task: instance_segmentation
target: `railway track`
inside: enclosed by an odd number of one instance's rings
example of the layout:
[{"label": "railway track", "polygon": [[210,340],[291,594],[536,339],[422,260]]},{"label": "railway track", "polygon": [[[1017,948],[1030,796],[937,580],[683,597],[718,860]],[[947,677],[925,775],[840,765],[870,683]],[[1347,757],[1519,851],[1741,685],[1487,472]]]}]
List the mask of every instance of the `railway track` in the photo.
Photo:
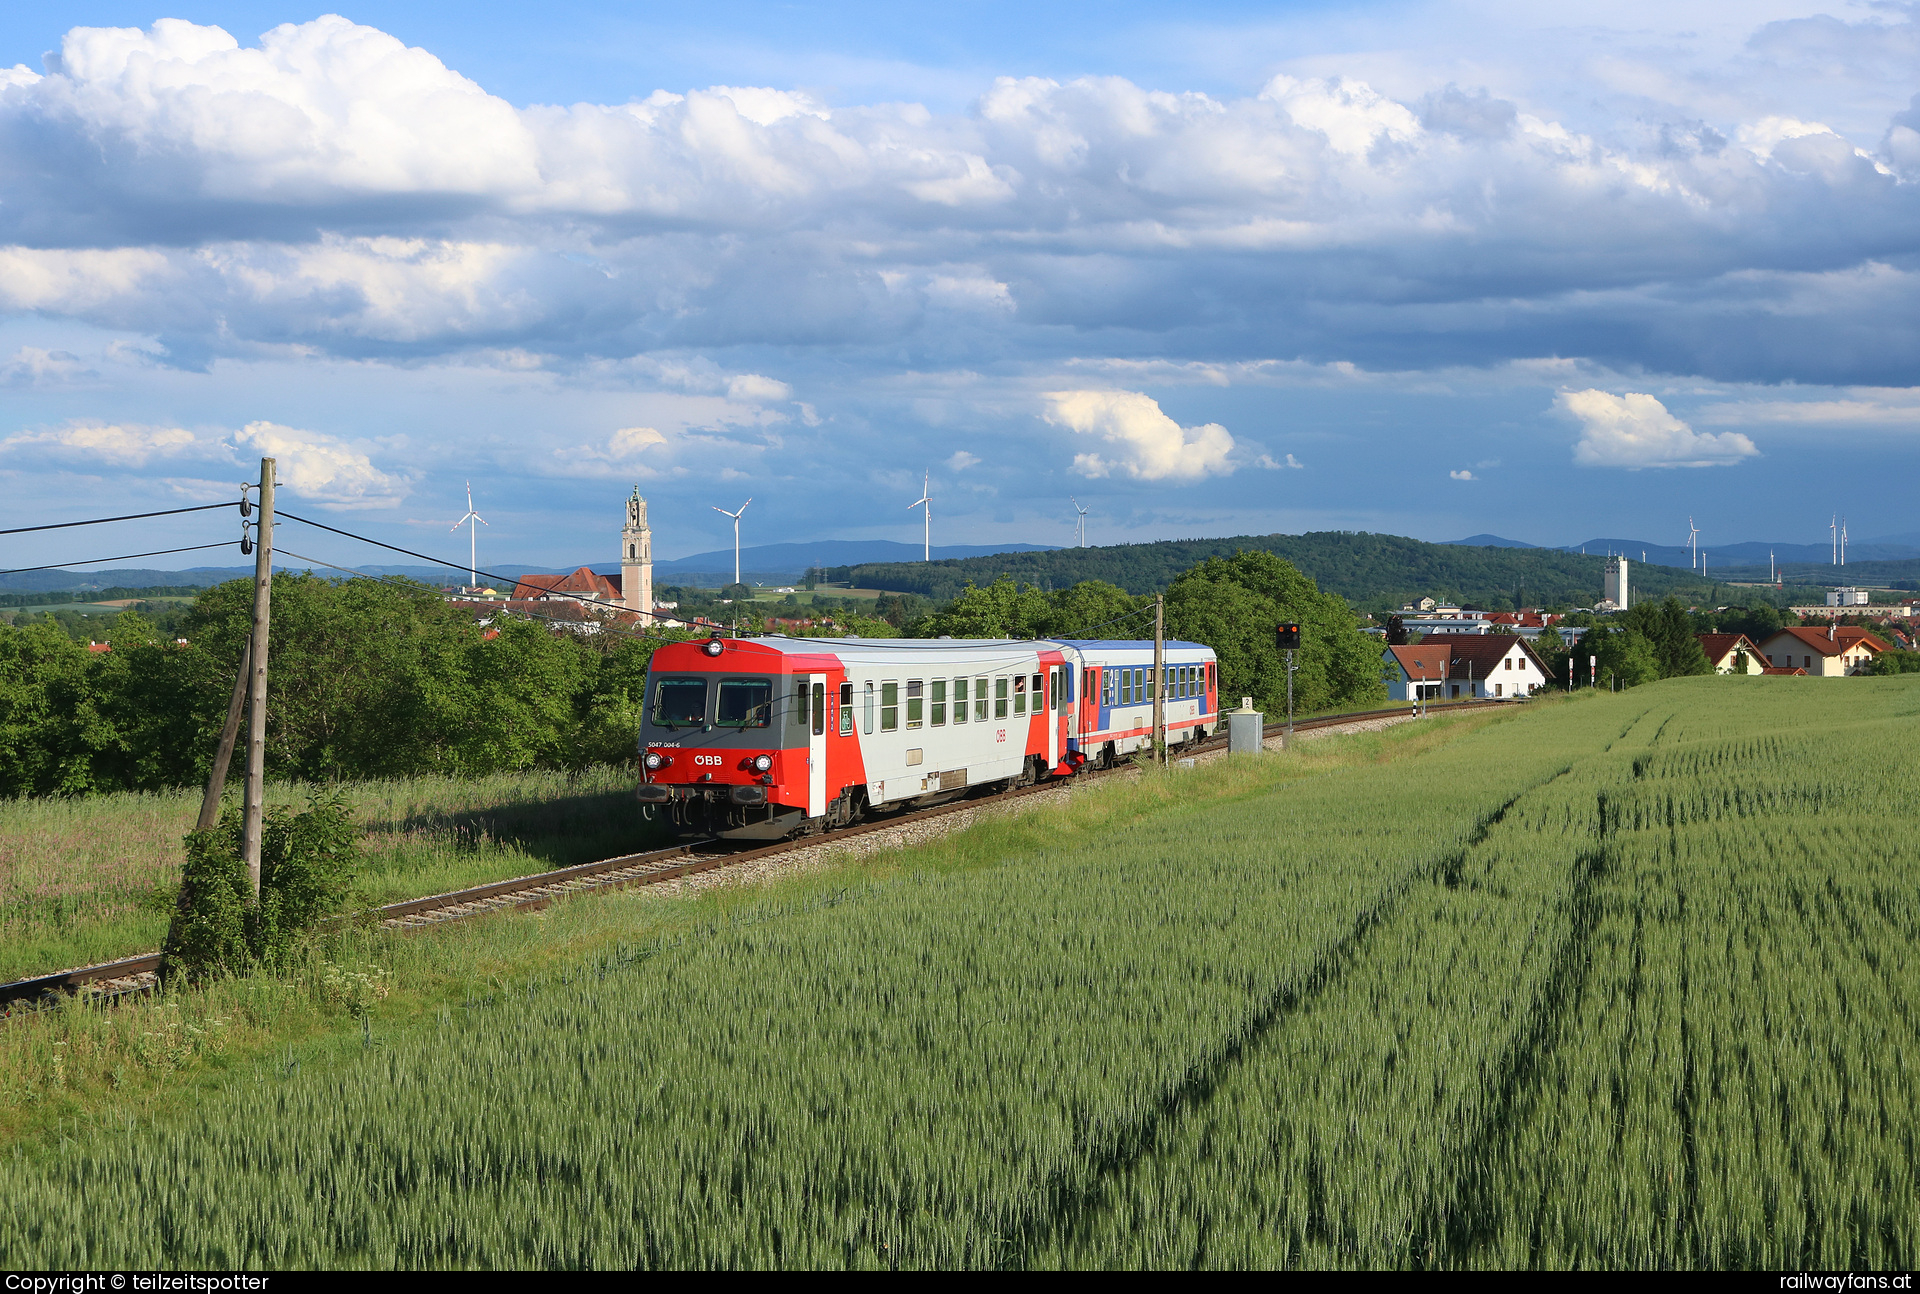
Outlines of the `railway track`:
[{"label": "railway track", "polygon": [[[390,904],[339,920],[372,922],[396,933],[408,933],[467,918],[501,912],[537,910],[562,897],[655,884],[943,817],[993,803],[998,804],[1058,789],[1061,783],[1043,783],[892,816],[822,835],[805,836],[757,848],[735,849],[713,840],[693,842]],[[147,992],[156,986],[162,956],[157,952],[0,984],[0,1018],[21,1010],[33,1010],[79,992],[104,1002]],[[1340,714],[1296,721],[1295,732],[1353,725],[1383,718],[1408,717],[1415,713],[1403,707]],[[1220,735],[1178,750],[1182,758],[1226,748],[1227,738]],[[1435,707],[1451,711],[1505,705],[1504,701],[1474,701]],[[1125,774],[1132,762],[1109,769],[1081,771],[1079,779]],[[1263,735],[1270,740],[1287,730],[1284,722],[1264,725]]]}]

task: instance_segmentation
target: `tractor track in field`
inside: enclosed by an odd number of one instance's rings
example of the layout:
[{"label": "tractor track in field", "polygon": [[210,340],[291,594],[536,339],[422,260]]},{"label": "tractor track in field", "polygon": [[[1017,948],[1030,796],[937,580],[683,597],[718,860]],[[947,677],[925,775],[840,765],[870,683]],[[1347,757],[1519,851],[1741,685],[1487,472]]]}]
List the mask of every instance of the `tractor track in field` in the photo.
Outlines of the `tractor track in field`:
[{"label": "tractor track in field", "polygon": [[[395,903],[336,919],[337,923],[366,923],[404,934],[493,913],[542,909],[560,897],[641,887],[662,887],[664,893],[682,893],[720,883],[748,883],[825,864],[829,855],[914,845],[981,819],[1035,807],[1025,802],[1042,796],[1056,799],[1071,794],[1074,785],[1139,771],[1132,760],[1108,769],[1088,769],[1062,782],[1016,787],[833,831],[743,850],[712,840],[698,841]],[[0,1017],[49,1005],[76,993],[107,1002],[150,992],[157,984],[162,955],[157,952],[0,984]],[[1294,722],[1295,734],[1311,736],[1337,729],[1374,730],[1414,719],[1413,710],[1397,708],[1331,715]],[[1173,762],[1205,761],[1226,755],[1225,735],[1170,751]],[[1277,749],[1288,727],[1284,722],[1264,725],[1263,736],[1268,749]],[[1504,701],[1472,701],[1440,706],[1446,712],[1502,706]]]}]

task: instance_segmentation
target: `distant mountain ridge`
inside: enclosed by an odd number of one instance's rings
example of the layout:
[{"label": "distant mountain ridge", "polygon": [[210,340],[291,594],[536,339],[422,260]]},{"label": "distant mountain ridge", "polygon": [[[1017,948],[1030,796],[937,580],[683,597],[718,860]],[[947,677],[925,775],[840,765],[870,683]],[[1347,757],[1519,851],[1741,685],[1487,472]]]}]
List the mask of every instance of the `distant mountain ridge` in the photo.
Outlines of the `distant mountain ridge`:
[{"label": "distant mountain ridge", "polygon": [[[1468,546],[1547,550],[1597,555],[1620,554],[1631,560],[1690,569],[1695,560],[1687,545],[1665,545],[1624,538],[1597,538],[1578,544],[1555,547],[1531,544],[1484,533],[1457,541],[1442,541],[1445,546]],[[1709,571],[1725,567],[1766,568],[1771,560],[1777,564],[1832,564],[1832,544],[1804,544],[1749,541],[1720,545],[1702,541],[1697,551],[1705,554]],[[1847,547],[1848,562],[1920,560],[1920,534],[1907,534],[1866,541],[1850,541]]]},{"label": "distant mountain ridge", "polygon": [[[923,560],[923,546],[884,540],[829,540],[810,543],[782,543],[742,547],[739,557],[742,577],[776,577],[781,583],[799,580],[810,566],[836,567],[879,562],[911,562]],[[730,580],[734,566],[734,550],[727,548],[654,563],[655,583],[670,583],[696,575],[723,574]],[[960,559],[1008,553],[1053,551],[1058,546],[1014,543],[994,545],[945,545],[932,547],[932,560]],[[618,571],[618,563],[604,568],[607,572]]]}]

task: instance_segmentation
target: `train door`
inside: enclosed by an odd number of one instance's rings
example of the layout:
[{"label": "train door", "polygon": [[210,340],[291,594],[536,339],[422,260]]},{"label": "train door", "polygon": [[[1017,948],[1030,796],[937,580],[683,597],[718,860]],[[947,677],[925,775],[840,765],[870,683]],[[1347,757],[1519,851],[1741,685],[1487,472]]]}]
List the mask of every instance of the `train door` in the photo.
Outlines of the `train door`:
[{"label": "train door", "polygon": [[1064,685],[1063,669],[1057,665],[1048,667],[1046,689],[1037,701],[1046,707],[1045,725],[1047,732],[1047,759],[1049,769],[1057,766],[1062,758],[1063,746],[1063,723],[1060,712],[1060,699]]},{"label": "train door", "polygon": [[808,676],[811,704],[809,708],[810,726],[808,737],[808,798],[807,813],[809,817],[818,817],[826,813],[826,725],[827,715],[826,692],[827,683],[825,674],[814,673]]}]

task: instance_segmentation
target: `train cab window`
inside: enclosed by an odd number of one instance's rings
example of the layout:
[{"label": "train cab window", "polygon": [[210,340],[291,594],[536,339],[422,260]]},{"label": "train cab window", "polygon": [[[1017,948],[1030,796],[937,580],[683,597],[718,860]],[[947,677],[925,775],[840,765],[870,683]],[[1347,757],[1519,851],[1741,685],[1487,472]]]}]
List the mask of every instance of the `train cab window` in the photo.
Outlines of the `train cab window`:
[{"label": "train cab window", "polygon": [[1012,680],[1013,692],[1012,698],[1013,704],[1012,711],[1015,716],[1020,716],[1026,714],[1026,694],[1027,680],[1026,676],[1014,676]]},{"label": "train cab window", "polygon": [[805,731],[809,725],[809,702],[810,692],[808,681],[804,678],[795,679],[794,689],[793,708],[797,731]]},{"label": "train cab window", "polygon": [[956,677],[953,681],[953,723],[960,724],[968,723],[968,679]]},{"label": "train cab window", "polygon": [[767,678],[723,678],[719,683],[714,722],[716,726],[739,728],[763,728],[769,726],[774,697],[772,680]]},{"label": "train cab window", "polygon": [[656,725],[673,728],[685,725],[699,726],[705,723],[707,692],[707,681],[703,678],[662,678],[656,685],[652,721]]},{"label": "train cab window", "polygon": [[826,703],[824,683],[815,683],[812,687],[812,702],[811,735],[816,736],[824,736]]},{"label": "train cab window", "polygon": [[973,693],[974,699],[974,721],[979,722],[987,722],[989,715],[988,679],[983,677],[974,679]]},{"label": "train cab window", "polygon": [[906,684],[906,726],[908,730],[920,729],[923,725],[924,706],[925,702],[923,680],[909,680]]},{"label": "train cab window", "polygon": [[1003,719],[1009,716],[1009,679],[1005,676],[1001,676],[994,679],[994,719]]},{"label": "train cab window", "polygon": [[929,709],[929,726],[937,727],[944,726],[946,719],[946,680],[942,679],[930,680],[928,701]]},{"label": "train cab window", "polygon": [[896,731],[898,727],[899,705],[899,684],[893,681],[883,681],[881,685],[880,708],[881,729],[882,733]]},{"label": "train cab window", "polygon": [[842,683],[839,687],[839,735],[843,736],[852,735],[854,720],[854,689],[852,683]]},{"label": "train cab window", "polygon": [[864,695],[862,725],[862,733],[870,735],[874,732],[875,706],[874,684],[869,681],[864,684]]}]

